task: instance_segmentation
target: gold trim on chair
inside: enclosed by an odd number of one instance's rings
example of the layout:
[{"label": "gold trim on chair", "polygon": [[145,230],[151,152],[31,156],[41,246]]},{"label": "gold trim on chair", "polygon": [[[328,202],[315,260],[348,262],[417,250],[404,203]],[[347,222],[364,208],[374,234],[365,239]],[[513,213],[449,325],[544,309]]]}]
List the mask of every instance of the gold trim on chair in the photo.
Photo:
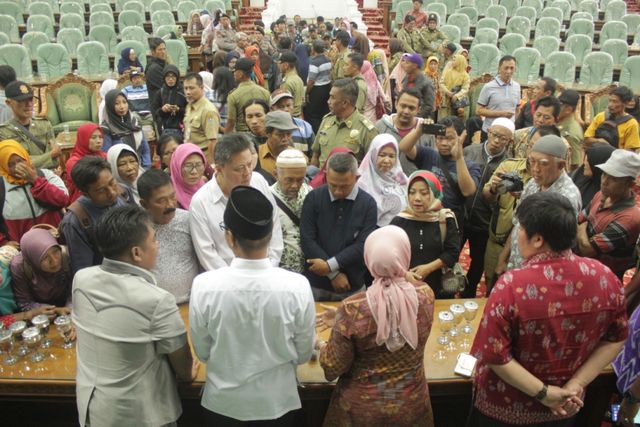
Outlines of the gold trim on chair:
[{"label": "gold trim on chair", "polygon": [[591,111],[592,111],[593,102],[598,98],[605,95],[609,95],[618,85],[613,84],[606,87],[600,89],[594,92],[589,92],[584,95],[584,121],[587,126],[591,123],[592,119],[593,119]]},{"label": "gold trim on chair", "polygon": [[40,88],[40,112],[38,116],[46,119],[48,115],[47,95],[50,91],[53,95],[58,89],[67,84],[79,84],[84,86],[96,93],[96,109],[101,101],[99,90],[100,84],[87,80],[72,73],[70,73],[63,76],[46,86]]}]

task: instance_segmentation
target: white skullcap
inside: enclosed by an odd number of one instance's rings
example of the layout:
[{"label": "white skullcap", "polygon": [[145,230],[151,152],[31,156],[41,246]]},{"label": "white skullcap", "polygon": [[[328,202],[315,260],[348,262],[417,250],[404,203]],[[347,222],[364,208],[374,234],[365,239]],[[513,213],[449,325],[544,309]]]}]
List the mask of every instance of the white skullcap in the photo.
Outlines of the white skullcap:
[{"label": "white skullcap", "polygon": [[505,128],[509,130],[513,133],[515,132],[515,126],[514,122],[509,119],[503,117],[499,117],[492,122],[491,126],[500,126]]},{"label": "white skullcap", "polygon": [[279,168],[296,168],[307,167],[307,160],[303,153],[299,150],[295,149],[287,149],[280,153],[276,161],[276,166]]}]

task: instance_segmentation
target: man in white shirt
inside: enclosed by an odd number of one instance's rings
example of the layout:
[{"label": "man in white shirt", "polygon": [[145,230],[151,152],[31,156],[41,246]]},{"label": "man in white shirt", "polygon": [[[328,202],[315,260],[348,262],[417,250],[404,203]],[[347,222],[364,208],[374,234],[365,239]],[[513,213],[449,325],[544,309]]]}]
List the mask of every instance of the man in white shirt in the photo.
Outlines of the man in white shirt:
[{"label": "man in white shirt", "polygon": [[[275,208],[275,201],[270,191],[267,181],[259,174],[252,171],[254,165],[250,147],[251,142],[241,133],[232,133],[222,137],[215,146],[214,159],[216,174],[214,178],[198,190],[192,199],[190,207],[190,230],[197,256],[202,267],[207,270],[213,270],[229,265],[234,255],[226,241],[224,231],[221,226],[223,222],[223,215],[229,195],[234,188],[240,185],[249,186],[255,188],[265,195]],[[273,266],[278,266],[283,249],[282,235],[279,217],[275,214],[272,238],[269,245],[269,258]]]},{"label": "man in white shirt", "polygon": [[194,280],[189,316],[192,344],[198,358],[207,364],[206,382],[201,402],[205,410],[205,426],[251,425],[250,422],[272,420],[269,425],[294,426],[294,410],[301,408],[296,379],[296,365],[307,362],[312,354],[315,332],[315,308],[309,283],[304,276],[272,266],[267,254],[273,226],[275,208],[262,192],[247,186],[236,186],[230,194],[224,213],[225,239],[235,255],[229,266],[201,274]]}]

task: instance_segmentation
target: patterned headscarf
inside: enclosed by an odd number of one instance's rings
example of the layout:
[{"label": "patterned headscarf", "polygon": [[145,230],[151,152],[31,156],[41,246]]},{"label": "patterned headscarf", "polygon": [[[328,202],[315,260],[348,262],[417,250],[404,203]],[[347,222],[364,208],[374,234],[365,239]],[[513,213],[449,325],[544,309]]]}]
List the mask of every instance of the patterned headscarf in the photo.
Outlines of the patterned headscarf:
[{"label": "patterned headscarf", "polygon": [[419,214],[413,210],[409,201],[405,210],[398,215],[401,217],[417,221],[432,222],[438,222],[440,219],[440,211],[442,208],[442,199],[443,195],[442,190],[442,186],[436,175],[431,172],[423,170],[417,170],[409,176],[408,194],[410,193],[412,185],[418,180],[421,180],[427,184],[430,192],[430,204],[427,209],[427,213]]}]

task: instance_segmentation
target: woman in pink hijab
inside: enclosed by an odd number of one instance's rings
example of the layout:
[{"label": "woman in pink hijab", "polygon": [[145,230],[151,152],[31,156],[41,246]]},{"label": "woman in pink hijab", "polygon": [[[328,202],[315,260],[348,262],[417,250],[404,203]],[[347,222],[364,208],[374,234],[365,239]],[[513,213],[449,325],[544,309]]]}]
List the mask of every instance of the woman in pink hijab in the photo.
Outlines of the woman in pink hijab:
[{"label": "woman in pink hijab", "polygon": [[330,313],[319,315],[324,323],[334,323],[330,339],[327,343],[318,340],[320,352],[319,360],[328,381],[339,378],[324,420],[324,426],[344,425],[361,426],[433,426],[433,417],[424,369],[424,349],[432,325],[434,305],[434,293],[425,283],[412,284],[406,280],[411,254],[409,238],[402,228],[386,225],[370,234],[364,244],[364,260],[374,279],[368,290],[345,299],[335,313],[335,322]]},{"label": "woman in pink hijab", "polygon": [[170,165],[171,179],[174,187],[179,208],[188,210],[193,196],[206,182],[204,175],[207,164],[205,156],[201,149],[197,145],[190,143],[185,143],[177,147],[171,158]]}]

